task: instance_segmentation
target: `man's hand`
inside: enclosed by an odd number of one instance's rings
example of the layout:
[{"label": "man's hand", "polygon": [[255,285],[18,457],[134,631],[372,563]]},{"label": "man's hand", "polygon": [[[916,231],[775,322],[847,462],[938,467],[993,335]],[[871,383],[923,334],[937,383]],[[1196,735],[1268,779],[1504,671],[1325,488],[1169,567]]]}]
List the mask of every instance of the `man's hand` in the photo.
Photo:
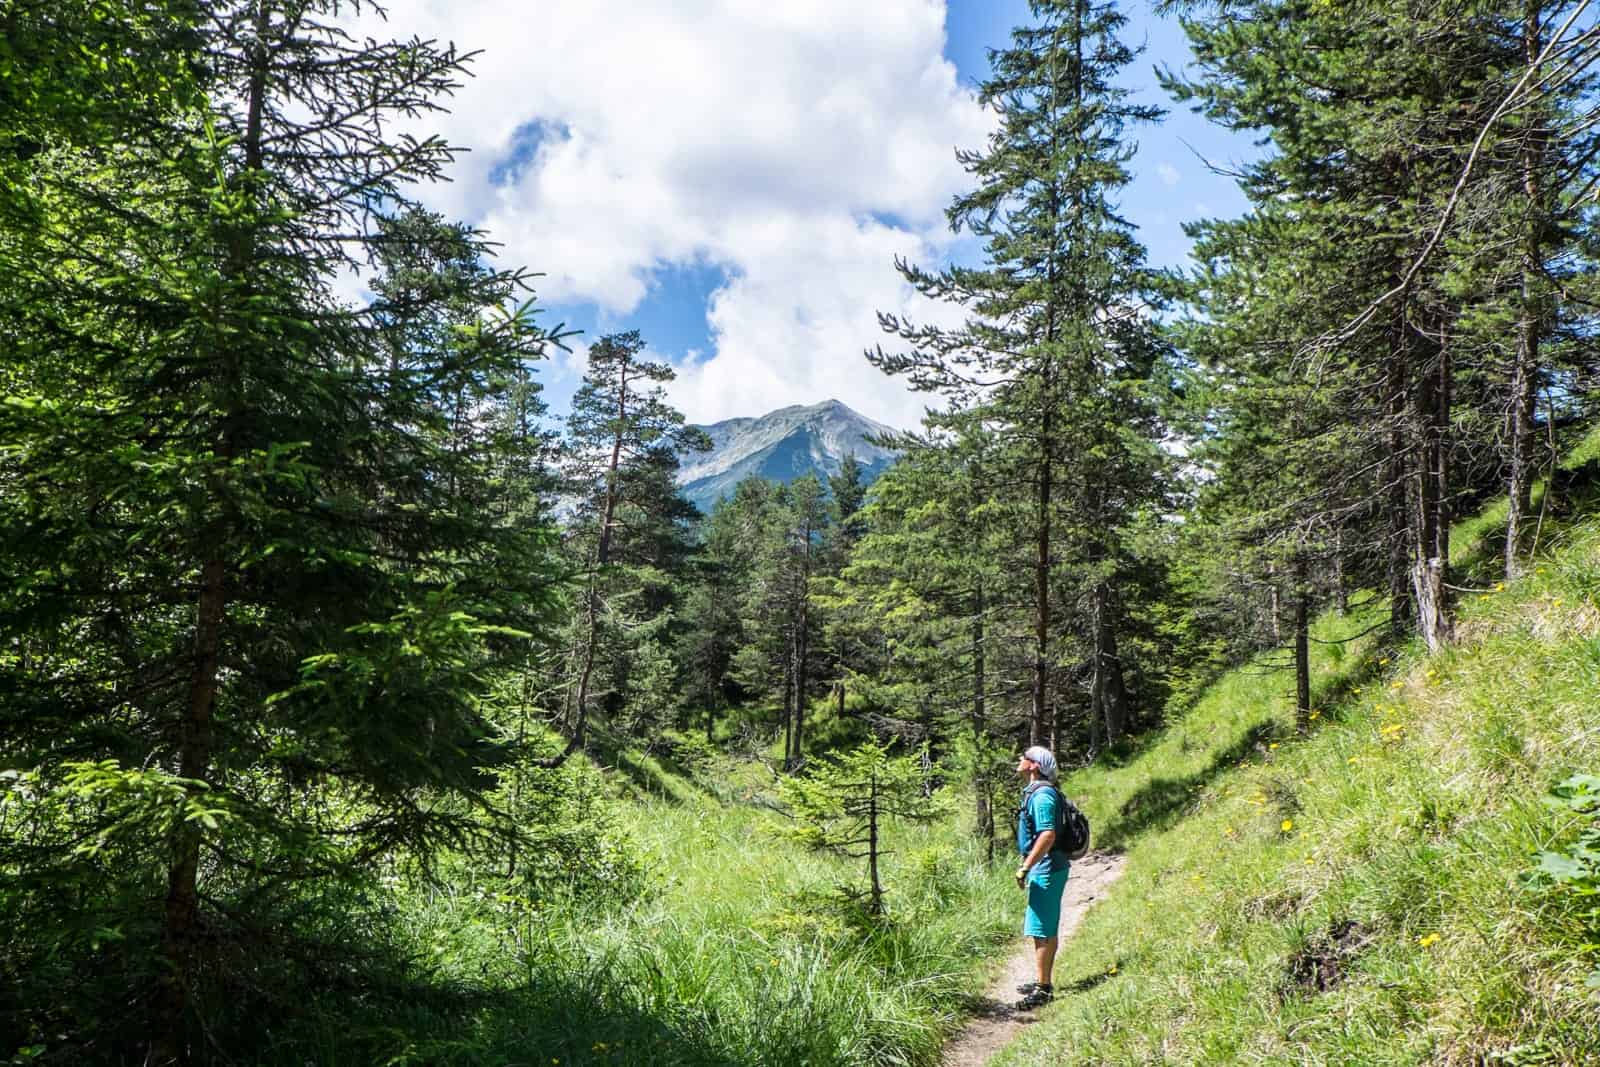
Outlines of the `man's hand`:
[{"label": "man's hand", "polygon": [[1029,873],[1029,868],[1025,866],[1019,866],[1015,872],[1015,879],[1019,888],[1025,888]]}]

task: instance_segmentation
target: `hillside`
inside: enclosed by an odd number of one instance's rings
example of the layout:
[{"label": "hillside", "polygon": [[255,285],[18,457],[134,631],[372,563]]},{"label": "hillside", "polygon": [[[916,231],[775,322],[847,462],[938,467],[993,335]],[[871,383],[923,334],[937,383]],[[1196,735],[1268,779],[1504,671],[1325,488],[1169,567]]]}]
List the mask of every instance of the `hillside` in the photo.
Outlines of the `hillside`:
[{"label": "hillside", "polygon": [[[1063,950],[1055,973],[1064,997],[994,1064],[1054,1063],[1313,1064],[1600,1064],[1596,964],[1600,931],[1591,896],[1553,890],[1528,877],[1542,849],[1583,859],[1577,836],[1587,817],[1544,799],[1565,778],[1600,768],[1600,522],[1588,514],[1553,535],[1533,574],[1510,585],[1472,575],[1493,573],[1494,534],[1504,503],[1457,530],[1463,584],[1459,643],[1431,657],[1415,642],[1386,648],[1370,630],[1388,611],[1376,597],[1318,620],[1313,632],[1315,722],[1309,738],[1293,734],[1292,680],[1279,650],[1220,679],[1191,710],[1119,765],[1089,767],[1064,783],[1094,817],[1103,846],[1128,851],[1124,883]],[[1596,476],[1593,436],[1561,473],[1565,497],[1548,510],[1583,513]]]},{"label": "hillside", "polygon": [[895,453],[870,442],[868,437],[894,433],[892,428],[862,416],[838,400],[830,400],[812,406],[792,405],[756,418],[735,418],[700,427],[711,439],[713,447],[708,453],[686,457],[678,477],[685,495],[703,510],[708,510],[744,478],[755,476],[786,483],[810,473],[826,482],[826,476],[838,473],[844,457],[853,453],[864,469],[865,481],[870,482],[893,461]]}]

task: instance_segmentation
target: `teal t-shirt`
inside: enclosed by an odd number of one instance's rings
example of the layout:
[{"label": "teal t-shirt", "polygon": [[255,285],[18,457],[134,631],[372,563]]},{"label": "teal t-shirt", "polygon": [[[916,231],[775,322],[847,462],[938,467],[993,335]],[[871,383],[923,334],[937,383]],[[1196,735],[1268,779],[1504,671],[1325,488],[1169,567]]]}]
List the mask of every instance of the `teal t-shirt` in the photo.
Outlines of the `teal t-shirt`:
[{"label": "teal t-shirt", "polygon": [[[1057,825],[1059,794],[1053,786],[1041,784],[1037,787],[1029,786],[1031,792],[1025,792],[1023,804],[1018,813],[1017,842],[1019,854],[1026,858],[1039,831],[1054,829]],[[1065,854],[1059,847],[1052,847],[1031,870],[1036,876],[1043,877],[1055,870],[1066,870],[1069,864]]]}]

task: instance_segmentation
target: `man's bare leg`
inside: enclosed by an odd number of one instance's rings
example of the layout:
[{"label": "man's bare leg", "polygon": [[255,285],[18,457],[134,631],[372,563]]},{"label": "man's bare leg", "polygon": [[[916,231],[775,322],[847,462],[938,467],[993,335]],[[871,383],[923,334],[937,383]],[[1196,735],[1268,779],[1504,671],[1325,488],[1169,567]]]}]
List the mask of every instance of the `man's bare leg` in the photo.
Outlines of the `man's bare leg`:
[{"label": "man's bare leg", "polygon": [[1036,966],[1039,984],[1047,986],[1052,985],[1052,977],[1053,965],[1059,943],[1057,937],[1041,938],[1035,936],[1034,941]]}]

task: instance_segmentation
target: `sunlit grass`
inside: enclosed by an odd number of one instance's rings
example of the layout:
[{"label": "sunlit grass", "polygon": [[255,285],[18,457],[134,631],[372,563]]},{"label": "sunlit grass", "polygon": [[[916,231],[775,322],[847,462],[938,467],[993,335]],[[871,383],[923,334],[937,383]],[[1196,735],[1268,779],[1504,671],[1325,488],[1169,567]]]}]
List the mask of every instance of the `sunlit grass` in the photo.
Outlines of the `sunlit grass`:
[{"label": "sunlit grass", "polygon": [[780,815],[761,804],[768,773],[760,764],[718,767],[699,789],[647,757],[636,757],[630,782],[649,782],[657,798],[624,805],[627,832],[643,865],[644,892],[635,903],[579,898],[526,902],[502,900],[492,880],[470,890],[457,881],[412,900],[405,915],[407,941],[425,953],[432,996],[383,1011],[327,1037],[331,1062],[352,1062],[357,1048],[375,1062],[429,1064],[821,1065],[934,1064],[945,1036],[961,1022],[964,1005],[1017,924],[1016,903],[1002,874],[988,869],[959,818],[929,829],[891,830],[884,867],[888,915],[873,922],[839,897],[837,887],[861,883],[861,862],[803,853],[771,832]]},{"label": "sunlit grass", "polygon": [[[1414,645],[1385,651],[1369,636],[1345,646],[1313,644],[1318,714],[1309,740],[1292,735],[1291,676],[1248,667],[1221,680],[1189,714],[1117,770],[1087,769],[1065,784],[1130,851],[1122,885],[1090,917],[1058,962],[1058,985],[1081,984],[995,1063],[1119,1063],[1436,1064],[1600,1062],[1595,993],[1582,983],[1593,962],[1543,914],[1541,901],[1518,883],[1533,850],[1549,846],[1563,825],[1539,798],[1564,775],[1600,766],[1600,528],[1580,524],[1551,534],[1552,550],[1525,579],[1463,596],[1459,645],[1432,657]],[[1316,626],[1322,640],[1366,629],[1385,607],[1376,602],[1346,618],[1327,615]],[[1328,974],[1325,989],[1306,974]]]}]

